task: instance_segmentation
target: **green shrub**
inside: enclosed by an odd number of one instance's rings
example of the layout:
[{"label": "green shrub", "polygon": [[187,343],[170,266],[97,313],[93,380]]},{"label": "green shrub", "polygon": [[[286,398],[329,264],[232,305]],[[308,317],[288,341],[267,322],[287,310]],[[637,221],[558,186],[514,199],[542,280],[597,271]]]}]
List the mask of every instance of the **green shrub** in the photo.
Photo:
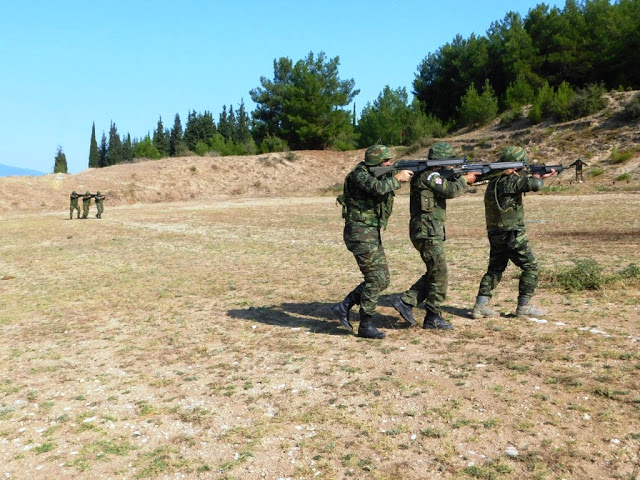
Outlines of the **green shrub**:
[{"label": "green shrub", "polygon": [[635,121],[640,119],[640,93],[636,93],[629,102],[624,108],[623,113],[624,118],[630,121]]},{"label": "green shrub", "polygon": [[605,283],[605,279],[602,274],[602,268],[594,259],[583,259],[575,261],[575,266],[558,273],[556,277],[556,283],[562,287],[569,291],[596,290],[600,288]]},{"label": "green shrub", "polygon": [[589,169],[589,171],[587,173],[588,176],[592,177],[596,177],[600,176],[604,173],[604,169],[597,167],[596,167]]},{"label": "green shrub", "polygon": [[501,115],[500,120],[500,125],[508,126],[512,124],[516,121],[524,118],[523,108],[519,107],[516,107],[505,112]]},{"label": "green shrub", "polygon": [[472,82],[465,94],[461,99],[461,105],[457,109],[461,126],[468,126],[483,125],[497,116],[498,108],[498,102],[493,89],[488,79],[485,80],[482,94],[479,94]]},{"label": "green shrub", "polygon": [[281,152],[288,151],[290,150],[288,144],[285,140],[280,138],[276,136],[267,135],[260,145],[260,153]]},{"label": "green shrub", "polygon": [[619,277],[625,279],[629,279],[640,280],[640,267],[634,263],[630,264],[618,273]]},{"label": "green shrub", "polygon": [[578,90],[569,105],[570,118],[573,119],[581,118],[595,113],[603,109],[607,106],[607,102],[604,96],[606,90],[603,84],[591,84],[583,88]]},{"label": "green shrub", "polygon": [[569,84],[565,80],[562,83],[553,94],[552,99],[548,108],[547,116],[552,117],[560,121],[566,121],[571,119],[570,106],[574,100],[576,94]]},{"label": "green shrub", "polygon": [[535,93],[534,90],[528,82],[523,74],[519,74],[514,82],[510,83],[505,93],[505,105],[511,110],[515,110],[524,105],[532,103],[535,97]]},{"label": "green shrub", "polygon": [[624,173],[615,178],[615,181],[622,181],[629,180],[631,179],[631,175],[628,173]]},{"label": "green shrub", "polygon": [[609,159],[612,164],[618,164],[626,162],[630,158],[634,155],[634,152],[629,150],[618,151],[616,146],[612,151]]}]

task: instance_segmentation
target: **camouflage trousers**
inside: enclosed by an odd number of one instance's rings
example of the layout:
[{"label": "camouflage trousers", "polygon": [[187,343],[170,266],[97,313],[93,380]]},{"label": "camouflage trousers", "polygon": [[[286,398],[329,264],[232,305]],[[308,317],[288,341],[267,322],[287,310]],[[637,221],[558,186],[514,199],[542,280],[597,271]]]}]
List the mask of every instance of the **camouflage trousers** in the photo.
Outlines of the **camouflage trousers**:
[{"label": "camouflage trousers", "polygon": [[421,241],[414,241],[414,245],[419,252],[426,267],[426,271],[401,297],[402,301],[414,307],[424,302],[426,310],[436,314],[441,315],[441,310],[440,306],[445,300],[448,287],[448,273],[443,241],[439,240],[423,240]]},{"label": "camouflage trousers", "polygon": [[384,290],[390,285],[390,274],[384,250],[382,245],[380,229],[357,222],[346,222],[344,230],[343,239],[348,249],[354,256],[364,279],[350,294],[355,299],[355,303],[360,305],[360,315],[370,316],[374,314],[380,294]]},{"label": "camouflage trousers", "polygon": [[89,209],[90,208],[89,204],[84,204],[83,202],[83,209],[82,218],[86,218],[88,217]]},{"label": "camouflage trousers", "polygon": [[96,203],[97,213],[97,217],[101,217],[102,214],[104,210],[104,207],[102,203]]},{"label": "camouflage trousers", "polygon": [[71,204],[70,207],[70,219],[72,219],[74,210],[78,211],[77,212],[77,218],[80,218],[80,208],[78,204],[77,203],[75,204]]},{"label": "camouflage trousers", "polygon": [[480,283],[478,295],[492,297],[492,291],[500,281],[509,261],[511,261],[522,270],[519,282],[519,296],[529,298],[533,296],[538,282],[538,264],[526,237],[524,229],[508,231],[504,230],[489,231],[488,235],[490,246],[490,255],[488,268]]}]

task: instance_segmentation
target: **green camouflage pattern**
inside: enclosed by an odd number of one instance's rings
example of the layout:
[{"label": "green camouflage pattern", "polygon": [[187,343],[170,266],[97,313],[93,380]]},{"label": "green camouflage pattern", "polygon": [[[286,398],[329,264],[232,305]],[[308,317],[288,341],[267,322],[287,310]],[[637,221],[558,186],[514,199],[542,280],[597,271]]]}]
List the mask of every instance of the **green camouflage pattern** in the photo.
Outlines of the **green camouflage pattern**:
[{"label": "green camouflage pattern", "polygon": [[428,154],[428,159],[442,159],[455,158],[455,152],[453,148],[449,143],[445,142],[437,142],[430,147]]},{"label": "green camouflage pattern", "polygon": [[95,195],[94,199],[97,210],[97,218],[101,218],[101,216],[104,210],[104,199],[106,198],[103,194],[102,196],[99,190]]},{"label": "green camouflage pattern", "polygon": [[381,240],[380,229],[357,222],[346,222],[343,235],[344,241],[348,249],[354,256],[364,279],[351,293],[356,303],[360,305],[360,315],[370,316],[374,314],[381,292],[387,288],[390,282],[390,273],[386,257]]},{"label": "green camouflage pattern", "polygon": [[512,230],[495,230],[488,233],[490,245],[490,256],[487,271],[481,280],[478,292],[479,296],[491,297],[494,290],[500,281],[509,261],[511,261],[522,270],[519,282],[519,296],[529,298],[533,296],[538,282],[538,264],[526,237],[524,228]]},{"label": "green camouflage pattern", "polygon": [[80,195],[73,191],[70,195],[70,219],[72,219],[74,210],[77,211],[77,218],[80,218],[80,212],[79,201]]},{"label": "green camouflage pattern", "polygon": [[529,162],[529,158],[524,148],[516,146],[509,146],[503,151],[499,158],[499,162],[523,162],[526,166]]},{"label": "green camouflage pattern", "polygon": [[538,178],[516,175],[517,174],[505,175],[501,174],[491,179],[486,189],[484,198],[486,226],[488,230],[497,229],[509,229],[524,228],[523,193],[534,191],[539,191],[543,185],[543,181]]},{"label": "green camouflage pattern", "polygon": [[344,218],[348,221],[360,222],[372,227],[379,227],[386,228],[388,219],[392,212],[394,199],[394,190],[400,188],[400,182],[390,173],[385,176],[377,178],[371,174],[367,165],[362,161],[347,176],[343,187],[345,208]]},{"label": "green camouflage pattern", "polygon": [[89,211],[90,207],[91,199],[93,197],[91,193],[87,191],[82,197],[83,206],[82,207],[83,212],[82,213],[82,218],[86,219],[88,216]]},{"label": "green camouflage pattern", "polygon": [[436,314],[441,315],[441,305],[446,298],[448,287],[448,272],[444,247],[445,240],[446,200],[458,197],[467,191],[466,179],[461,176],[455,179],[447,180],[434,171],[425,171],[412,177],[410,193],[410,212],[411,216],[409,228],[411,240],[414,246],[419,252],[422,260],[426,267],[425,273],[406,291],[402,294],[401,299],[409,305],[416,306],[424,302],[426,310]]},{"label": "green camouflage pattern", "polygon": [[345,223],[343,239],[347,248],[354,256],[364,279],[350,294],[360,306],[360,316],[373,316],[381,292],[387,288],[390,282],[390,274],[381,238],[381,229],[385,228],[393,208],[394,190],[400,188],[400,183],[391,173],[379,178],[374,177],[365,163],[361,162],[346,176],[344,184],[344,212]]},{"label": "green camouflage pattern", "polygon": [[479,296],[491,297],[493,291],[500,281],[503,273],[510,261],[522,270],[519,282],[519,296],[529,298],[534,295],[538,280],[538,264],[526,236],[522,194],[526,192],[537,191],[542,187],[543,181],[538,178],[510,174],[512,175],[502,175],[490,181],[484,196],[486,222],[490,248],[489,263],[487,271],[481,280],[478,292]]},{"label": "green camouflage pattern", "polygon": [[376,166],[381,164],[386,160],[390,160],[393,156],[389,148],[383,145],[373,145],[366,149],[365,154],[364,161],[366,165],[371,166]]}]

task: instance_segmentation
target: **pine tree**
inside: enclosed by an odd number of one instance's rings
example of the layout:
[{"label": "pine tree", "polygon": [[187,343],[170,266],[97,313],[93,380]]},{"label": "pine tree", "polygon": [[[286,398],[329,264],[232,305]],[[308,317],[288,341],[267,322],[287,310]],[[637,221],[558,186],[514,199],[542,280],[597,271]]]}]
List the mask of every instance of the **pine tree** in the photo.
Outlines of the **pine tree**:
[{"label": "pine tree", "polygon": [[99,166],[98,149],[95,133],[95,123],[93,123],[92,126],[89,157],[88,168],[96,168]]},{"label": "pine tree", "polygon": [[62,150],[62,146],[58,146],[57,153],[55,157],[53,173],[68,173],[67,162],[66,157]]},{"label": "pine tree", "polygon": [[106,165],[108,166],[123,163],[123,153],[122,142],[118,134],[116,125],[112,121],[109,134],[109,142],[107,150],[106,159]]},{"label": "pine tree", "polygon": [[173,157],[181,155],[184,151],[183,137],[183,133],[180,116],[176,113],[174,120],[174,124],[169,137],[169,155]]},{"label": "pine tree", "polygon": [[165,130],[163,124],[161,116],[160,116],[158,121],[156,130],[154,131],[153,140],[152,138],[153,144],[161,155],[163,157],[169,156],[169,136]]},{"label": "pine tree", "polygon": [[106,136],[103,130],[100,147],[98,153],[98,167],[101,168],[107,166],[107,153],[108,149]]},{"label": "pine tree", "polygon": [[236,124],[237,143],[245,144],[250,141],[252,137],[251,133],[249,116],[245,108],[244,102],[242,99],[239,107]]},{"label": "pine tree", "polygon": [[133,163],[134,153],[134,148],[132,145],[131,135],[128,133],[122,138],[122,143],[123,161],[129,163]]},{"label": "pine tree", "polygon": [[232,134],[232,126],[229,120],[229,116],[227,112],[227,108],[226,105],[223,105],[221,114],[219,116],[219,120],[217,129],[220,134],[226,139],[230,139]]}]

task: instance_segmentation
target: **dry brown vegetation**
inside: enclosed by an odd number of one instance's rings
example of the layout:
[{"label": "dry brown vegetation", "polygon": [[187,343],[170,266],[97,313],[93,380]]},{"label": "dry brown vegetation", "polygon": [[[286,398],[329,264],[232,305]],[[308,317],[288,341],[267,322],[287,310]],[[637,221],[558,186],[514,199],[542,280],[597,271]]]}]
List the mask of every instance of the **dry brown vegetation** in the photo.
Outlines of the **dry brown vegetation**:
[{"label": "dry brown vegetation", "polygon": [[[447,251],[451,279],[445,314],[456,330],[442,333],[407,327],[390,305],[390,296],[409,287],[422,272],[422,263],[407,237],[408,199],[404,186],[384,238],[393,280],[382,298],[375,324],[388,334],[383,342],[360,339],[341,328],[328,309],[361,279],[354,260],[341,241],[342,222],[331,192],[362,153],[300,152],[243,158],[185,158],[118,166],[69,176],[1,179],[2,255],[0,259],[0,475],[9,478],[429,479],[636,479],[640,473],[640,283],[635,279],[609,281],[598,290],[567,292],[552,281],[554,274],[581,258],[592,258],[610,275],[639,262],[640,202],[636,156],[619,166],[606,163],[612,149],[638,148],[637,127],[577,129],[541,126],[521,137],[539,160],[567,163],[579,155],[605,172],[576,186],[570,171],[557,178],[548,192],[526,196],[528,233],[544,272],[536,302],[551,311],[546,321],[514,318],[517,269],[508,269],[493,302],[502,316],[488,321],[472,320],[469,313],[488,255],[482,204],[483,187],[449,203]],[[68,193],[72,190],[106,190],[110,195],[103,219],[68,220]],[[475,159],[487,160],[520,132],[494,127],[450,139],[460,148],[475,143]],[[629,183],[615,180],[619,167],[631,172]],[[605,152],[603,136],[617,132]],[[562,143],[562,157],[548,153]]]}]

